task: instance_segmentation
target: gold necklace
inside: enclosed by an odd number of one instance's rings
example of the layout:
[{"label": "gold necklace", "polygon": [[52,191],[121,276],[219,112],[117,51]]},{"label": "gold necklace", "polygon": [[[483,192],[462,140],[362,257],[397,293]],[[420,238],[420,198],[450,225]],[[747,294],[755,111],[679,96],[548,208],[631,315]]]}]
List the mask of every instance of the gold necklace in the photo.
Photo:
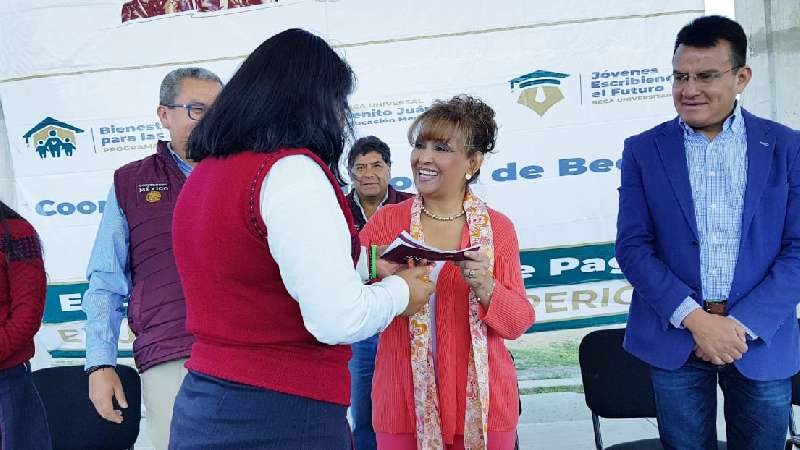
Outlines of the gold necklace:
[{"label": "gold necklace", "polygon": [[435,220],[442,221],[452,221],[461,217],[465,215],[466,211],[464,209],[459,213],[455,215],[449,216],[440,216],[436,214],[431,212],[423,205],[422,208],[423,213],[429,217]]}]

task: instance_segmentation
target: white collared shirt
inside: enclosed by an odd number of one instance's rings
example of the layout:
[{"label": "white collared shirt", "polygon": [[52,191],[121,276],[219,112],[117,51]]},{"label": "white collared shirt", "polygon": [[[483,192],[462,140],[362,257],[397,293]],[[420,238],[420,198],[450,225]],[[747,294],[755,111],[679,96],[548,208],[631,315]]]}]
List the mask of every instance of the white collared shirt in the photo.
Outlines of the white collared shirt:
[{"label": "white collared shirt", "polygon": [[353,268],[351,256],[351,239],[345,219],[330,182],[319,165],[305,155],[293,155],[281,159],[273,165],[263,182],[260,199],[260,211],[267,229],[268,241],[271,254],[279,266],[281,277],[288,292],[299,304],[305,327],[321,342],[328,344],[346,344],[360,341],[372,336],[386,328],[396,316],[404,311],[408,303],[409,290],[404,280],[397,276],[390,276],[375,284],[364,285],[366,258],[364,250],[358,263],[362,273]]}]

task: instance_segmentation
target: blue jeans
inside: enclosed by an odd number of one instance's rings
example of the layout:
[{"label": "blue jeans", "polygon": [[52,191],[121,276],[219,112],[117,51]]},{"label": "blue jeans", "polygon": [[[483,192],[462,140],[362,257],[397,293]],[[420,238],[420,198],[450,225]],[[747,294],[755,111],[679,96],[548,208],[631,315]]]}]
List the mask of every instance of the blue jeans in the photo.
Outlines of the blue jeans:
[{"label": "blue jeans", "polygon": [[353,421],[353,432],[356,450],[375,450],[377,447],[375,434],[372,424],[372,407],[371,400],[372,382],[375,364],[375,359],[379,336],[377,335],[351,345],[353,354],[349,367],[351,378],[351,414]]},{"label": "blue jeans", "polygon": [[657,411],[660,437],[665,450],[704,450],[717,449],[716,422],[716,385],[718,380],[724,396],[724,409],[727,446],[728,450],[780,450],[784,448],[789,422],[791,403],[791,383],[789,379],[770,381],[759,381],[746,378],[731,364],[718,366],[702,361],[692,356],[682,368],[671,371],[650,367]]},{"label": "blue jeans", "polygon": [[39,450],[50,450],[52,446],[47,420],[44,408],[38,392],[33,384],[29,364],[25,363],[8,369],[0,370],[0,449],[7,450],[16,449]]}]

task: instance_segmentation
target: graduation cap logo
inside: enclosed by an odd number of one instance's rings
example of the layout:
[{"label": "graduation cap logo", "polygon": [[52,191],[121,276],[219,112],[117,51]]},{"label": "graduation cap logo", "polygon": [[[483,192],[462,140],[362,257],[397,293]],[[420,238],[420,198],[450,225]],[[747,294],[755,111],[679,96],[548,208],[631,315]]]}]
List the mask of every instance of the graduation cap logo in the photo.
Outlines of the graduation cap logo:
[{"label": "graduation cap logo", "polygon": [[569,74],[560,73],[541,70],[536,71],[517,77],[509,81],[512,94],[519,92],[518,102],[542,116],[551,108],[565,98],[560,88],[561,80],[570,76]]}]

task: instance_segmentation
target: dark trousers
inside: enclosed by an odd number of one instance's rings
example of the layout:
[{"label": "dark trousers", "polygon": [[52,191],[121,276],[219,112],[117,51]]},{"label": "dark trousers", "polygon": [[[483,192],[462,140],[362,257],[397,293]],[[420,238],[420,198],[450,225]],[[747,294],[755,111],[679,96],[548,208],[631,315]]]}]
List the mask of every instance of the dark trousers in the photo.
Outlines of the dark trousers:
[{"label": "dark trousers", "polygon": [[353,433],[356,450],[375,450],[377,447],[375,434],[372,424],[372,410],[371,395],[376,353],[379,337],[376,335],[365,340],[351,345],[353,355],[349,365],[351,380],[351,414],[353,421]]},{"label": "dark trousers", "polygon": [[169,450],[352,450],[352,440],[344,406],[226,381],[196,372],[190,371],[184,379],[175,401],[170,433]]},{"label": "dark trousers", "polygon": [[0,370],[0,450],[50,450],[52,445],[46,415],[41,399],[32,381],[29,363],[25,363],[8,369]]},{"label": "dark trousers", "polygon": [[789,379],[773,381],[759,381],[746,378],[732,365],[716,366],[693,357],[682,368],[671,371],[650,367],[658,416],[658,426],[662,444],[666,450],[708,450],[717,448],[716,423],[716,386],[718,381],[724,395],[724,408],[727,446],[728,450],[780,450],[784,448],[789,422],[791,403],[791,384]]}]

